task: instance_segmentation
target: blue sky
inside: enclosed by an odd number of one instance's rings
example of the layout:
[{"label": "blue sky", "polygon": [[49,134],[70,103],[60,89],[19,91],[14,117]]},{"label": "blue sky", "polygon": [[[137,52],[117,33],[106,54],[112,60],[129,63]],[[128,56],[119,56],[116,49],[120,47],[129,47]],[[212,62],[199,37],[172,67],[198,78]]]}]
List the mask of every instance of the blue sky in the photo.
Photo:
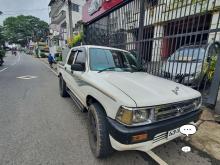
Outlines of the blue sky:
[{"label": "blue sky", "polygon": [[32,15],[37,17],[49,23],[48,5],[50,0],[0,0],[0,11],[1,11],[5,14],[1,15],[0,16],[0,25],[2,25],[4,19],[10,16],[16,16],[21,14],[26,15]]}]

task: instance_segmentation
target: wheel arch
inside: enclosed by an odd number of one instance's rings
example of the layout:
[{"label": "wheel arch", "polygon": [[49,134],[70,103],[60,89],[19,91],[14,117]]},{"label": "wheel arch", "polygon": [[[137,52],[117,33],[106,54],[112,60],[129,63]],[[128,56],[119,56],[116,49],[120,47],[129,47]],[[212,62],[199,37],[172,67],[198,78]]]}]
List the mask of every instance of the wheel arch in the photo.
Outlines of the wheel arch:
[{"label": "wheel arch", "polygon": [[107,116],[107,115],[106,111],[104,107],[99,100],[94,97],[90,95],[87,95],[86,100],[86,104],[88,108],[91,104],[95,103],[99,104],[102,108],[106,116]]}]

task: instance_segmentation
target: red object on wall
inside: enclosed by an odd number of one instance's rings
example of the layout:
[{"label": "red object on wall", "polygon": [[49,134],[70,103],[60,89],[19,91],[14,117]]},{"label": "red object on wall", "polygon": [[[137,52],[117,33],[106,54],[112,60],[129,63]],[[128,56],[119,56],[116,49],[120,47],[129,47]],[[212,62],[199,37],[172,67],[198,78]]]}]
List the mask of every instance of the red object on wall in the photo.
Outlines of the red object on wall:
[{"label": "red object on wall", "polygon": [[124,1],[125,0],[88,0],[84,6],[83,7],[83,14],[82,19],[84,23],[87,23],[91,21],[101,15],[105,13],[114,7],[115,7]]},{"label": "red object on wall", "polygon": [[162,44],[161,57],[164,58],[168,58],[170,54],[170,48],[169,39],[167,38],[163,38]]}]

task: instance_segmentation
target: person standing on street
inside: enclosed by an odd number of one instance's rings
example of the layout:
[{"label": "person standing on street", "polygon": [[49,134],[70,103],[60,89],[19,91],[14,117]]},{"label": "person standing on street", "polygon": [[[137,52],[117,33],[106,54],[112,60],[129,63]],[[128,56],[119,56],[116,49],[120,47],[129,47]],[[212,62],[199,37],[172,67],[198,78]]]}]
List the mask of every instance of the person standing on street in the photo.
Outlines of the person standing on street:
[{"label": "person standing on street", "polygon": [[51,68],[53,68],[53,63],[55,63],[54,57],[50,54],[52,53],[49,53],[48,57],[48,61]]}]

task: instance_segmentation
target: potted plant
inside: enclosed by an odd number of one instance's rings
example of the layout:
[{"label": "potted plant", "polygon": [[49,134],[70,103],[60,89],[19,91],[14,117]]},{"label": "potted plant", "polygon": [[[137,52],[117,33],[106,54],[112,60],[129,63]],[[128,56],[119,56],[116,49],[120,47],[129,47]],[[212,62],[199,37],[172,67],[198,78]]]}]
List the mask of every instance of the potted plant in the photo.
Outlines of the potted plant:
[{"label": "potted plant", "polygon": [[74,37],[68,40],[68,45],[71,47],[79,46],[81,43],[83,39],[83,33],[82,32],[80,33],[76,34],[78,35],[72,36]]}]

